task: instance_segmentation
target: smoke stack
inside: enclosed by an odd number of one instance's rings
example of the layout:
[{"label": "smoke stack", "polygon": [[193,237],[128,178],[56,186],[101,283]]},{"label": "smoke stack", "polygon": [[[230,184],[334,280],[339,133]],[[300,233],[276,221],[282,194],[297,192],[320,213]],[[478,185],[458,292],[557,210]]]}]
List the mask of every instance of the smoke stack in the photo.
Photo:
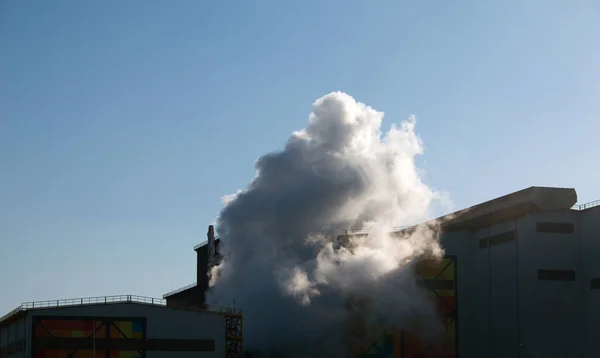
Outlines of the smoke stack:
[{"label": "smoke stack", "polygon": [[207,272],[213,265],[214,267],[215,247],[215,240],[214,229],[213,225],[209,225],[207,236],[208,237],[207,250],[208,254],[207,263]]}]

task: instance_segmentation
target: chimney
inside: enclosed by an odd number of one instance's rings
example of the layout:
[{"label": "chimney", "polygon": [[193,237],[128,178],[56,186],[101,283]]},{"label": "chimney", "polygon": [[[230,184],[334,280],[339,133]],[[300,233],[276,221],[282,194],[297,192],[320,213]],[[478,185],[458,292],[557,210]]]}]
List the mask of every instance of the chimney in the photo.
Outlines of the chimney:
[{"label": "chimney", "polygon": [[207,236],[208,237],[207,250],[208,254],[207,265],[207,273],[211,267],[215,264],[214,260],[215,256],[215,238],[214,229],[213,225],[209,225]]}]

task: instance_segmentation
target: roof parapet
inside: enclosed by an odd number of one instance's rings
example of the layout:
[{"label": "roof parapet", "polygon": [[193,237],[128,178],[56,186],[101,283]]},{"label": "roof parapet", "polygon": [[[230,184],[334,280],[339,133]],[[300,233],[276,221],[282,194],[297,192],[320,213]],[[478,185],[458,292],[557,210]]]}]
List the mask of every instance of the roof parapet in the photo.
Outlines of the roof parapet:
[{"label": "roof parapet", "polygon": [[575,189],[569,188],[537,187],[533,186],[462,210],[453,213],[436,219],[445,229],[473,229],[485,226],[519,216],[527,212],[538,212],[562,210],[570,210],[577,201],[577,194]]},{"label": "roof parapet", "polygon": [[165,299],[172,296],[176,294],[187,290],[193,288],[197,286],[197,283],[195,282],[191,284],[189,284],[187,285],[171,291],[167,293],[164,294],[162,298]]}]

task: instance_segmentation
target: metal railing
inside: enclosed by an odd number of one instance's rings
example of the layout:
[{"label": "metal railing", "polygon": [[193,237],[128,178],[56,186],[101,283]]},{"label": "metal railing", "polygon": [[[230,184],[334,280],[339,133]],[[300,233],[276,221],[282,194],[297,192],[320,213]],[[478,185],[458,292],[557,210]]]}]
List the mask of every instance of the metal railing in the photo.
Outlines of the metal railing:
[{"label": "metal railing", "polygon": [[[43,309],[91,305],[104,304],[127,303],[137,303],[165,307],[167,307],[167,301],[164,299],[133,295],[117,295],[113,296],[109,296],[67,299],[29,302],[24,302],[16,308],[0,318],[0,322],[21,311],[36,309]],[[213,305],[198,305],[196,306],[174,306],[174,308],[187,308],[199,311],[205,311],[222,314],[241,314],[241,310],[232,308]]]},{"label": "metal railing", "polygon": [[595,200],[597,201],[594,201],[578,205],[574,205],[572,208],[573,210],[577,210],[581,211],[589,209],[593,207],[600,206],[600,200]]},{"label": "metal railing", "polygon": [[205,305],[189,305],[173,306],[174,308],[185,309],[189,309],[199,311],[204,311],[219,314],[242,314],[242,310],[234,308],[221,306],[204,304]]},{"label": "metal railing", "polygon": [[25,302],[21,304],[22,309],[47,308],[55,308],[73,306],[77,306],[97,304],[124,303],[142,303],[154,305],[166,305],[166,300],[163,299],[132,295],[117,295],[115,296],[94,297],[43,301],[29,302]]},{"label": "metal railing", "polygon": [[[356,230],[352,231],[350,230],[346,230],[341,232],[342,235],[360,235],[369,234],[369,230]],[[412,227],[417,226],[415,225],[413,226],[399,226],[391,227],[390,232],[394,233],[412,228]]]},{"label": "metal railing", "polygon": [[167,293],[163,295],[163,299],[191,288],[196,286],[198,284],[196,283],[192,283],[174,290]]}]

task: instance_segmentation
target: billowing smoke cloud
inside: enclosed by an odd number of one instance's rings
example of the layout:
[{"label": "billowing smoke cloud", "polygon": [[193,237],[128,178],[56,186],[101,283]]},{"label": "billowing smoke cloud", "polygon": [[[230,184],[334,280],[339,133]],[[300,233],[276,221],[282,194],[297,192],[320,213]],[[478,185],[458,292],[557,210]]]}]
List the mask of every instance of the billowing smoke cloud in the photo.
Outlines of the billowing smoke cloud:
[{"label": "billowing smoke cloud", "polygon": [[[391,235],[391,227],[417,223],[429,219],[429,208],[438,195],[422,182],[415,164],[415,157],[423,152],[423,146],[415,131],[415,118],[410,118],[385,133],[381,131],[383,113],[356,101],[345,93],[333,92],[314,102],[307,127],[292,134],[283,150],[260,157],[256,164],[257,174],[246,189],[224,198],[225,206],[217,219],[217,230],[223,242],[224,261],[214,272],[208,302],[227,305],[235,304],[244,311],[244,348],[278,349],[290,357],[345,356],[349,344],[358,342],[359,338],[349,338],[359,316],[367,327],[363,339],[368,340],[381,333],[382,327],[409,326],[423,335],[434,336],[438,333],[432,305],[428,304],[412,273],[414,257],[425,255],[438,256],[442,254],[435,225],[429,224]],[[337,236],[346,230],[361,230],[370,234]]]}]

